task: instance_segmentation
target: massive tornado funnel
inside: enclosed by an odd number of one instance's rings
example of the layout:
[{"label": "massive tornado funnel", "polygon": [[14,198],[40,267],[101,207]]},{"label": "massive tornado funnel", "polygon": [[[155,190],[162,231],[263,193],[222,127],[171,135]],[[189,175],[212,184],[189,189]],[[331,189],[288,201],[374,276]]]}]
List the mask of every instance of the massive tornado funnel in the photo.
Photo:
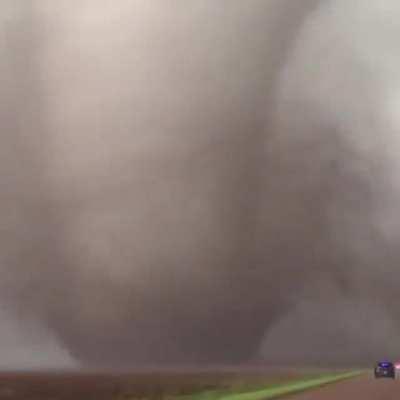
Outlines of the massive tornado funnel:
[{"label": "massive tornado funnel", "polygon": [[[314,310],[319,301],[330,311],[332,327],[370,310],[385,308],[391,334],[396,331],[397,303],[392,300],[396,288],[397,230],[397,103],[398,57],[394,51],[399,7],[390,0],[387,8],[358,1],[276,0],[170,1],[122,0],[115,4],[105,0],[65,1],[6,1],[2,2],[0,57],[1,88],[0,119],[1,217],[1,304],[20,319],[33,319],[44,326],[81,365],[118,367],[184,363],[240,363],[263,354],[266,359],[280,356],[286,347],[282,341],[272,353],[278,330],[305,324],[312,330],[309,318],[298,317],[298,310]],[[364,352],[343,353],[326,353],[327,361],[351,362],[365,360]],[[297,355],[297,360],[315,360],[309,345],[306,352]],[[355,328],[344,329],[344,336],[351,338]],[[390,22],[382,32],[378,30],[389,17]],[[340,298],[344,307],[333,306]],[[377,274],[377,265],[386,272]]]}]

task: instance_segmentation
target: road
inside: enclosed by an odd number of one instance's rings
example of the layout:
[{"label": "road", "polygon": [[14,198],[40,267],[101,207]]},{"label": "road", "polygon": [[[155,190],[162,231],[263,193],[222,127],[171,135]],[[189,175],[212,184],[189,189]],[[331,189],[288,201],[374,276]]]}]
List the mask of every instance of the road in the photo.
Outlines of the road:
[{"label": "road", "polygon": [[395,380],[383,378],[375,380],[371,373],[371,375],[366,375],[334,384],[325,386],[314,390],[290,397],[291,400],[351,400],[355,399],[366,400],[400,400],[400,379]]}]

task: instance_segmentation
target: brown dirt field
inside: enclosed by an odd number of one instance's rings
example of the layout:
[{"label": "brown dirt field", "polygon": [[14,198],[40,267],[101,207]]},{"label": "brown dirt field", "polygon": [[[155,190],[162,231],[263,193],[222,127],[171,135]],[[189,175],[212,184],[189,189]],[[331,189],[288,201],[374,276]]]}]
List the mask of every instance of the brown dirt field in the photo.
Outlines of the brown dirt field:
[{"label": "brown dirt field", "polygon": [[238,390],[244,390],[259,387],[271,383],[277,383],[305,376],[297,371],[278,370],[240,371],[231,370],[216,372],[209,371],[197,372],[193,371],[185,372],[174,372],[110,373],[101,373],[39,372],[0,373],[0,399],[17,400],[102,400],[140,399],[160,400],[169,396],[188,394],[210,389],[229,388],[234,388]]},{"label": "brown dirt field", "polygon": [[395,380],[384,378],[376,380],[371,373],[367,375],[323,387],[297,395],[291,396],[289,400],[363,400],[400,400],[400,380]]}]

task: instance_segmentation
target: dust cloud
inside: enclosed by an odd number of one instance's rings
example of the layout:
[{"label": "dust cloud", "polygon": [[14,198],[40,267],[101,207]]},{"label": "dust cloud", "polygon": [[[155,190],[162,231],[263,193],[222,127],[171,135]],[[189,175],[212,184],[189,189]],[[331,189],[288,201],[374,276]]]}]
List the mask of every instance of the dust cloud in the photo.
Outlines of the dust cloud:
[{"label": "dust cloud", "polygon": [[[275,358],[278,332],[318,326],[328,316],[319,311],[311,324],[306,310],[325,304],[333,330],[344,320],[358,321],[358,304],[375,319],[383,309],[391,339],[397,328],[396,317],[397,204],[397,65],[396,44],[400,7],[390,0],[386,7],[355,1],[280,0],[168,1],[122,0],[116,3],[105,0],[65,1],[6,1],[2,2],[0,58],[1,84],[1,219],[1,302],[22,321],[33,319],[54,336],[68,354],[84,366],[118,367],[186,363],[236,363],[262,355],[266,360]],[[349,356],[340,344],[321,345],[319,355],[328,363],[366,361],[358,349]],[[316,360],[305,334],[292,338],[305,348],[295,361]],[[339,333],[351,338],[356,329],[340,327]],[[379,348],[379,340],[362,342]],[[278,340],[283,355],[286,343]]]}]

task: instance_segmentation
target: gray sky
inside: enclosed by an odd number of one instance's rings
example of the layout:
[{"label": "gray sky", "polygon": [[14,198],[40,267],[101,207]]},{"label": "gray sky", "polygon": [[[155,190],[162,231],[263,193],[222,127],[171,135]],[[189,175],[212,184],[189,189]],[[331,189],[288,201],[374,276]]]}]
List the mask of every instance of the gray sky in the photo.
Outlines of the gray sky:
[{"label": "gray sky", "polygon": [[0,327],[0,351],[1,355],[0,364],[0,369],[4,370],[9,369],[13,370],[18,369],[33,369],[74,368],[78,365],[55,339],[52,334],[45,329],[43,325],[34,320],[27,320],[21,321],[15,316],[11,315],[2,309],[0,313],[1,322]]}]

